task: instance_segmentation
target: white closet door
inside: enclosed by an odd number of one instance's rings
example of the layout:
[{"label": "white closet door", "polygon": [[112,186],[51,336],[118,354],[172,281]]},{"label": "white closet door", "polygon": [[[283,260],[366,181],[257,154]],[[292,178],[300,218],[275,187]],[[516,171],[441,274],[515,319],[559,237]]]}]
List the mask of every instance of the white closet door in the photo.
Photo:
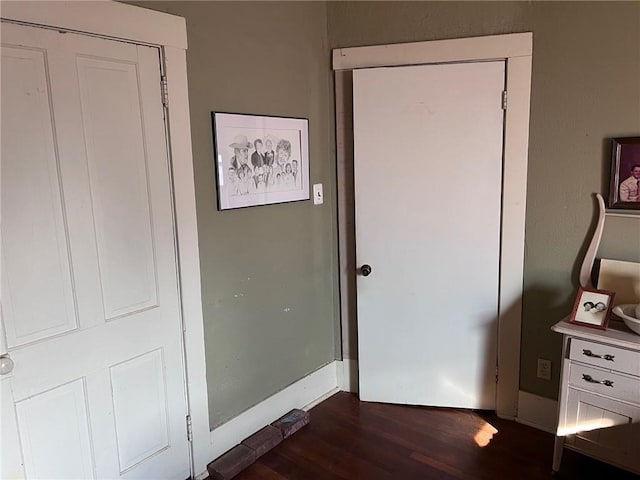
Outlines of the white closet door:
[{"label": "white closet door", "polygon": [[2,478],[84,479],[93,478],[187,478],[189,474],[189,446],[186,434],[186,409],[181,324],[177,280],[169,173],[160,85],[159,54],[158,49],[69,33],[2,23],[2,194],[2,306],[4,333],[2,354],[7,352],[16,365],[11,373],[0,377],[2,400]]},{"label": "white closet door", "polygon": [[356,221],[356,250],[358,266],[371,265],[371,275],[357,277],[360,397],[364,400],[409,404],[490,409],[495,409],[497,324],[501,204],[503,116],[501,97],[504,86],[504,62],[482,62],[355,70],[353,75]]}]

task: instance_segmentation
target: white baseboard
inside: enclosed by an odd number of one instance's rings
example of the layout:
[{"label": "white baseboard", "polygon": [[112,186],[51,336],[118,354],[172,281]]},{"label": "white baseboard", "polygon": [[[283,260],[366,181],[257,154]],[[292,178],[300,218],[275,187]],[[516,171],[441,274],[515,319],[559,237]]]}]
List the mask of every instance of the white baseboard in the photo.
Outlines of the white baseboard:
[{"label": "white baseboard", "polygon": [[523,391],[519,391],[518,400],[518,414],[516,418],[517,422],[554,434],[556,433],[558,401],[536,395]]},{"label": "white baseboard", "polygon": [[212,454],[211,460],[213,460],[265,426],[271,423],[292,409],[296,408],[308,409],[339,390],[338,375],[343,369],[342,361],[333,361],[268,398],[224,424],[216,428],[211,432]]},{"label": "white baseboard", "polygon": [[344,358],[340,363],[342,364],[338,366],[338,385],[341,391],[357,393],[359,384],[358,373],[358,365],[357,360]]},{"label": "white baseboard", "polygon": [[196,475],[195,479],[198,480],[204,480],[208,478],[209,477],[209,473],[206,469],[205,471],[197,475]]},{"label": "white baseboard", "polygon": [[[329,398],[342,390],[338,387],[335,387],[329,391],[318,398],[309,403],[301,408],[301,410],[308,411],[325,400]],[[338,368],[340,368],[339,365]]]}]

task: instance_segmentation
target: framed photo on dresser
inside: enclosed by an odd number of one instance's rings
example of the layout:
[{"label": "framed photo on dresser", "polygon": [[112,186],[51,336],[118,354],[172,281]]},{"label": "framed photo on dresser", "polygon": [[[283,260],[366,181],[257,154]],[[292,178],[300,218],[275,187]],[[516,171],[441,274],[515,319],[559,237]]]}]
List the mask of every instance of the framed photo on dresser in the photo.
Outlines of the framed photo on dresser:
[{"label": "framed photo on dresser", "polygon": [[569,321],[571,323],[594,328],[602,330],[606,330],[609,322],[615,296],[615,292],[610,291],[586,288],[580,287],[576,299]]}]

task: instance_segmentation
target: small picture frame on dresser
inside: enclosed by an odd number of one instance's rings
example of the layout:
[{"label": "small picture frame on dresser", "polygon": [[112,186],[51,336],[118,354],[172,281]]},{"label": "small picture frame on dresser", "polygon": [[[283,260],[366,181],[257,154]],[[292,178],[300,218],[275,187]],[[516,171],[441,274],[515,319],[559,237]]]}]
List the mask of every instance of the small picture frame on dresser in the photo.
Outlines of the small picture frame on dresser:
[{"label": "small picture frame on dresser", "polygon": [[610,319],[615,296],[615,292],[610,291],[586,288],[580,287],[576,299],[569,321],[571,323],[594,328],[602,330],[606,330]]}]

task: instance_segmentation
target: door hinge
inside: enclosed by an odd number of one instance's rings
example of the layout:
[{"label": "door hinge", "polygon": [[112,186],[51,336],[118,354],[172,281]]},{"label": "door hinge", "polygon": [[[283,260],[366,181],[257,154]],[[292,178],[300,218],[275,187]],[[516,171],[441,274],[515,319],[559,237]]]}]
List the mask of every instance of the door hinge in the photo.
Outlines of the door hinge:
[{"label": "door hinge", "polygon": [[190,443],[191,442],[193,441],[192,424],[191,416],[189,415],[186,416],[187,438]]},{"label": "door hinge", "polygon": [[496,369],[495,374],[496,384],[500,383],[499,382],[499,371],[497,366]]},{"label": "door hinge", "polygon": [[168,107],[168,85],[167,78],[164,74],[161,77],[161,87],[162,103],[164,107]]},{"label": "door hinge", "polygon": [[507,109],[507,92],[508,91],[504,90],[502,92],[502,109],[505,110]]}]

